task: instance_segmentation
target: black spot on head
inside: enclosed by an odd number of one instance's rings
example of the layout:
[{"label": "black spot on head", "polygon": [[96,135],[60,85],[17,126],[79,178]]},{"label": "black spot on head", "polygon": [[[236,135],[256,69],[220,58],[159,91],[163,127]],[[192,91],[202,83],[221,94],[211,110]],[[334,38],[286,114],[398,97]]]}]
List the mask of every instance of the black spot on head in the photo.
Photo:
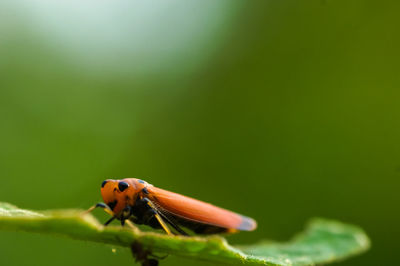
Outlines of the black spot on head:
[{"label": "black spot on head", "polygon": [[101,187],[103,188],[108,181],[106,180],[102,182]]},{"label": "black spot on head", "polygon": [[114,209],[118,202],[117,200],[114,201],[106,204],[111,208],[109,209],[113,210]]},{"label": "black spot on head", "polygon": [[148,194],[150,193],[148,192],[147,188],[144,188],[142,189],[143,193]]},{"label": "black spot on head", "polygon": [[143,184],[147,183],[144,181],[139,179],[138,182]]},{"label": "black spot on head", "polygon": [[118,185],[118,189],[122,192],[129,187],[129,184],[123,181],[120,181]]}]

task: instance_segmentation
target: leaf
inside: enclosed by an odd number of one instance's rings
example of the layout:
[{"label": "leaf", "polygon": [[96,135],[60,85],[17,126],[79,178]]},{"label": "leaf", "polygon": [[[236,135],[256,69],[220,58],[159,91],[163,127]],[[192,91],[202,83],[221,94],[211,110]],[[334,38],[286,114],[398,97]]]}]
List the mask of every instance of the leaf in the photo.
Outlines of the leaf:
[{"label": "leaf", "polygon": [[79,210],[61,210],[36,212],[28,210],[20,209],[13,205],[0,202],[0,230],[7,230],[33,232],[62,236],[82,240],[129,247],[134,243],[139,243],[143,248],[153,251],[201,260],[231,264],[258,265],[280,265],[278,266],[324,264],[345,259],[351,256],[359,254],[367,250],[370,244],[367,235],[358,227],[324,219],[313,219],[308,225],[305,231],[286,243],[268,242],[264,241],[255,245],[243,246],[236,248],[229,245],[224,238],[218,236],[204,237],[195,237],[173,236],[152,232],[143,232],[136,228],[130,228],[118,226],[103,227],[92,215]]}]

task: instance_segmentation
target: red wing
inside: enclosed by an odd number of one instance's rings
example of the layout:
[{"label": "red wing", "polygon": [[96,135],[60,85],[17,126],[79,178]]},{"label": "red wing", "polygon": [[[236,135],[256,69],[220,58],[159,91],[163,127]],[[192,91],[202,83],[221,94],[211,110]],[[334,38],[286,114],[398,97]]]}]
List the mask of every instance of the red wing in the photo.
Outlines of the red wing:
[{"label": "red wing", "polygon": [[151,186],[146,189],[150,192],[147,196],[150,200],[154,202],[164,209],[176,216],[184,218],[188,220],[225,228],[230,228],[247,231],[254,230],[257,226],[255,221],[251,218],[232,212],[198,200],[175,193]]}]

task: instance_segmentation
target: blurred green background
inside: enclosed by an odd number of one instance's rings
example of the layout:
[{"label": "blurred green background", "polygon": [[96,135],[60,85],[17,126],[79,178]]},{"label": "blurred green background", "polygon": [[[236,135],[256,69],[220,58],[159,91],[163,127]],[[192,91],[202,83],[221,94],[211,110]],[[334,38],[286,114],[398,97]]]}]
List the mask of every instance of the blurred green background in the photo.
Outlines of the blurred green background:
[{"label": "blurred green background", "polygon": [[[400,66],[399,1],[346,0],[270,1],[69,1],[19,0],[0,2],[0,199],[30,209],[86,208],[101,200],[99,188],[102,180],[109,178],[140,177],[157,186],[217,204],[255,218],[260,225],[256,232],[239,234],[229,237],[231,243],[250,243],[265,238],[285,241],[301,229],[310,217],[321,216],[361,225],[371,237],[373,246],[370,252],[339,265],[394,265],[400,231],[399,193],[400,183]],[[22,233],[0,232],[0,265],[132,265],[133,261],[128,250],[118,248],[115,254],[106,246],[53,237]],[[161,265],[209,265],[171,256]],[[100,212],[95,213],[102,221],[106,217]]]}]

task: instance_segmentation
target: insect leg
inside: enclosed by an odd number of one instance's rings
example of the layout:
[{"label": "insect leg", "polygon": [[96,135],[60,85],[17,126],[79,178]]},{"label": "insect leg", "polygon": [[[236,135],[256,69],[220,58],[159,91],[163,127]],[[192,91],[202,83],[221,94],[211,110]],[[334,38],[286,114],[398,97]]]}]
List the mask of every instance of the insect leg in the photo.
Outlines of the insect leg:
[{"label": "insect leg", "polygon": [[178,232],[182,235],[187,236],[189,235],[175,223],[176,222],[171,221],[171,219],[166,216],[162,211],[159,211],[157,210],[161,217],[164,218],[165,221],[169,224]]},{"label": "insect leg", "polygon": [[157,212],[155,215],[155,216],[158,221],[159,222],[161,226],[168,235],[173,235],[172,233],[161,217]]},{"label": "insect leg", "polygon": [[147,198],[143,198],[142,201],[149,206],[153,213],[152,212],[152,216],[155,216],[155,214],[158,214],[162,220],[169,224],[171,226],[180,234],[186,236],[188,236],[188,234],[176,224],[171,216],[171,218],[167,216],[168,215],[164,213],[163,209],[158,207],[157,205]]},{"label": "insect leg", "polygon": [[126,220],[130,218],[132,214],[132,210],[130,206],[126,206],[122,211],[120,214],[121,225],[124,226]]},{"label": "insect leg", "polygon": [[115,219],[117,218],[113,212],[107,204],[103,203],[97,203],[97,204],[89,208],[85,213],[89,213],[93,211],[93,210],[97,208],[101,208],[107,213],[112,216],[109,220],[108,219],[104,225],[105,226],[106,226],[110,223]]},{"label": "insect leg", "polygon": [[112,216],[114,216],[114,213],[113,212],[107,204],[100,202],[93,206],[88,209],[85,213],[89,213],[93,211],[93,210],[97,208],[101,208],[106,212]]},{"label": "insect leg", "polygon": [[115,219],[116,219],[116,216],[111,217],[109,220],[107,220],[104,225],[105,226],[106,226],[110,223]]},{"label": "insect leg", "polygon": [[173,235],[173,234],[170,230],[166,224],[163,219],[158,212],[157,209],[149,199],[145,198],[143,199],[145,200],[147,205],[153,210],[155,211],[155,213],[154,215],[157,220],[165,232],[169,235]]}]

